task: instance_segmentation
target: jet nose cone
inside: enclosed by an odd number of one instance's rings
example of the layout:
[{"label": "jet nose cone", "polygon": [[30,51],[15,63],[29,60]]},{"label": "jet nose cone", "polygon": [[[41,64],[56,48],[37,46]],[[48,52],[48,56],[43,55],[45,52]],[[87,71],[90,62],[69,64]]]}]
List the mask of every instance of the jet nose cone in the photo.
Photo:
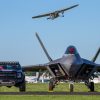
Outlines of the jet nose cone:
[{"label": "jet nose cone", "polygon": [[82,63],[82,60],[79,55],[69,54],[67,56],[66,54],[64,61],[63,62],[64,68],[69,76],[74,77],[75,74],[80,67]]}]

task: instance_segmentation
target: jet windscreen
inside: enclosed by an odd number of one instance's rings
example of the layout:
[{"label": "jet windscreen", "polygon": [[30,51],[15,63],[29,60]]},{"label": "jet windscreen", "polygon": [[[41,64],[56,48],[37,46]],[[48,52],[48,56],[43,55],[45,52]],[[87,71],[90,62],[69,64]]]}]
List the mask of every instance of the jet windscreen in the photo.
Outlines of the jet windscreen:
[{"label": "jet windscreen", "polygon": [[77,54],[77,51],[75,47],[73,46],[69,46],[66,51],[65,54]]}]

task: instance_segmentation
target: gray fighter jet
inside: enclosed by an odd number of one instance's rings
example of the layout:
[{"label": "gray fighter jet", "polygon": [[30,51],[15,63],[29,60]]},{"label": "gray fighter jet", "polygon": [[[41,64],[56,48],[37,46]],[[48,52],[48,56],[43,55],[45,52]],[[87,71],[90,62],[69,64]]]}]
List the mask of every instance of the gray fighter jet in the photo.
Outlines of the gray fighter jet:
[{"label": "gray fighter jet", "polygon": [[100,72],[100,64],[96,64],[95,62],[100,52],[100,47],[98,50],[95,55],[91,61],[87,60],[88,59],[81,58],[78,52],[74,46],[69,46],[62,57],[56,60],[53,60],[49,55],[40,38],[38,34],[36,32],[36,36],[39,41],[39,42],[43,49],[49,61],[49,63],[37,65],[27,66],[23,66],[23,70],[26,71],[40,71],[38,70],[45,71],[43,70],[47,71],[48,70],[52,77],[50,80],[49,86],[49,90],[52,91],[58,82],[63,80],[69,82],[70,92],[73,92],[74,85],[72,84],[75,82],[84,82],[87,87],[93,92],[94,90],[94,82],[92,81],[96,75],[95,73]]},{"label": "gray fighter jet", "polygon": [[43,14],[36,16],[32,17],[33,19],[36,18],[44,17],[49,16],[47,19],[52,19],[52,20],[56,18],[60,17],[60,13],[61,13],[63,18],[64,16],[64,12],[78,6],[78,4],[76,5],[74,5],[70,7],[63,9],[59,10],[49,13]]}]

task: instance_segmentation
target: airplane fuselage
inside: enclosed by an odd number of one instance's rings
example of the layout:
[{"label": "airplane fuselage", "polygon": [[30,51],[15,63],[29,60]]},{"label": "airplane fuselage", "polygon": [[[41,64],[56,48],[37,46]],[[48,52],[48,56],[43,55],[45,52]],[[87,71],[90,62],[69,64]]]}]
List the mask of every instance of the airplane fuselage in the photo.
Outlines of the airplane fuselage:
[{"label": "airplane fuselage", "polygon": [[[64,55],[62,58],[55,60],[54,61],[50,63],[50,65],[48,69],[50,73],[51,73],[54,78],[56,78],[63,79],[63,78],[67,80],[79,81],[82,80],[80,81],[85,81],[89,79],[92,73],[92,71],[96,71],[94,69],[94,65],[85,64],[83,59],[78,55],[80,54],[67,54],[69,55]],[[86,68],[88,67],[89,69]],[[57,64],[54,64],[55,63]]]},{"label": "airplane fuselage", "polygon": [[58,17],[59,17],[59,13],[57,12],[53,12],[55,13],[51,13],[49,18],[46,19],[52,19],[52,20]]}]

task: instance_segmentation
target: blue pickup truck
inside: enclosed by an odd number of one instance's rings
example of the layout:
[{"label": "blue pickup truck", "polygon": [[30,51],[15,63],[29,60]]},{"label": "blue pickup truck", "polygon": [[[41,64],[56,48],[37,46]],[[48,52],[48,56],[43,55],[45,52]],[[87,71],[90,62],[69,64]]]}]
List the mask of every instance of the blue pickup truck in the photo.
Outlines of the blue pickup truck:
[{"label": "blue pickup truck", "polygon": [[25,74],[24,74],[20,65],[19,62],[0,62],[0,86],[5,86],[9,87],[9,88],[13,86],[18,87],[20,92],[24,92],[26,89],[25,78]]}]

